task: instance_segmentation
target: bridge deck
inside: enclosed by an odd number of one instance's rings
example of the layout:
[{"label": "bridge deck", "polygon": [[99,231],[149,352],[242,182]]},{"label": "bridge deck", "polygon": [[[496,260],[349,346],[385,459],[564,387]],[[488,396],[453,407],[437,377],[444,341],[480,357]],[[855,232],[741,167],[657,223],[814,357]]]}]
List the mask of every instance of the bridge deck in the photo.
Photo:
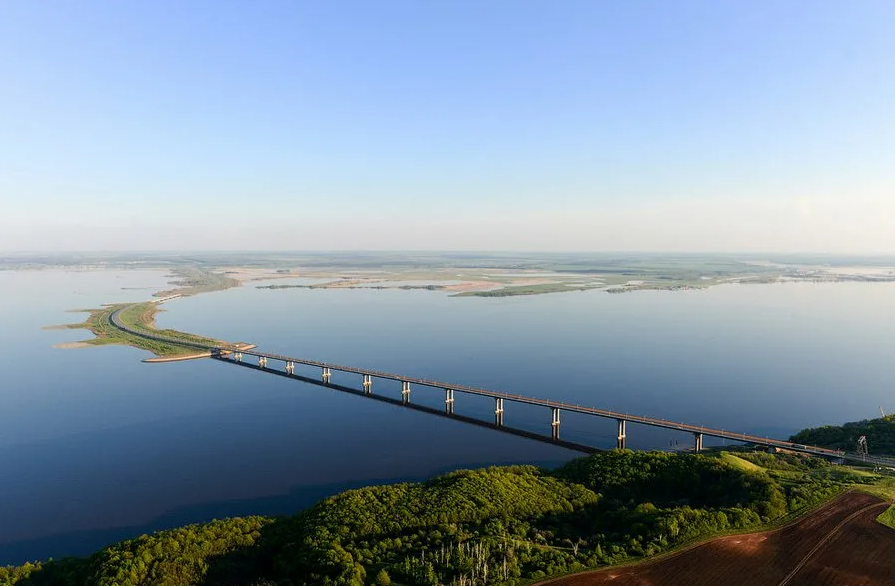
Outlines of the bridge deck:
[{"label": "bridge deck", "polygon": [[895,468],[895,458],[880,457],[799,444],[792,442],[668,420],[532,397],[416,377],[402,375],[369,369],[360,368],[246,349],[240,346],[225,346],[217,347],[194,343],[188,343],[128,328],[118,320],[119,309],[110,315],[110,322],[113,326],[135,335],[155,340],[211,350],[218,349],[266,359],[322,368],[343,372],[369,376],[381,379],[399,381],[429,387],[455,391],[566,411],[613,419],[741,442],[750,443],[816,455],[869,463]]},{"label": "bridge deck", "polygon": [[773,447],[824,456],[854,459],[859,457],[863,461],[895,466],[895,459],[888,459],[871,456],[862,457],[856,454],[814,446],[809,446],[781,440],[662,419],[550,400],[531,397],[469,386],[354,367],[263,352],[249,351],[242,354],[273,360],[330,369],[330,370],[369,376],[430,387],[451,390],[526,404],[558,409],[563,411],[580,413],[680,431],[703,434],[707,436]]}]

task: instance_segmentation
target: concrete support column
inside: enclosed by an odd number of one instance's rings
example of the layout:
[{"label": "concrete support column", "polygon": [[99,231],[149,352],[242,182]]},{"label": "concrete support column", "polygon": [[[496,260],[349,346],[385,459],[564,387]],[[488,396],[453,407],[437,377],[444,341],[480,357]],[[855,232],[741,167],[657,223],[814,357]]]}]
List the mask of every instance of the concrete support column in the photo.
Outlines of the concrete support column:
[{"label": "concrete support column", "polygon": [[552,437],[555,441],[559,439],[560,417],[560,410],[557,408],[552,408]]},{"label": "concrete support column", "polygon": [[290,361],[287,361],[285,366],[285,370],[287,374],[293,375],[294,373],[294,362]]},{"label": "concrete support column", "polygon": [[445,409],[446,413],[450,414],[454,414],[454,393],[453,389],[445,389]]},{"label": "concrete support column", "polygon": [[241,362],[243,357],[243,355],[241,352],[237,352],[233,354],[233,360],[236,362]]},{"label": "concrete support column", "polygon": [[618,419],[617,449],[626,449],[626,420],[622,419]]},{"label": "concrete support column", "polygon": [[703,450],[703,433],[694,433],[695,442],[694,445],[694,451],[697,453]]},{"label": "concrete support column", "polygon": [[402,402],[406,404],[410,402],[410,396],[411,390],[410,383],[406,381],[402,381]]},{"label": "concrete support column", "polygon": [[503,425],[504,403],[504,398],[495,398],[495,423],[498,427]]},{"label": "concrete support column", "polygon": [[372,394],[372,376],[364,374],[363,377],[363,387],[364,393],[368,395]]},{"label": "concrete support column", "polygon": [[330,368],[326,367],[322,367],[322,380],[323,382],[328,384],[330,382],[331,376],[331,372]]},{"label": "concrete support column", "polygon": [[263,356],[260,356],[258,360],[259,367],[264,368],[266,368],[267,364],[267,358]]}]

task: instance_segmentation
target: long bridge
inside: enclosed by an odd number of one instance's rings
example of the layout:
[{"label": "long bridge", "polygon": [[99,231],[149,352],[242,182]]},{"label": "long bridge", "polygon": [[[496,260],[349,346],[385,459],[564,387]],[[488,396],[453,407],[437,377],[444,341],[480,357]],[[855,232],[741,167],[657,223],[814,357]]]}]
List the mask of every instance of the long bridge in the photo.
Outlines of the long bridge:
[{"label": "long bridge", "polygon": [[[245,345],[226,345],[212,346],[194,342],[187,342],[134,329],[123,324],[118,317],[119,309],[111,314],[109,321],[115,327],[137,336],[178,345],[209,350],[213,359],[235,364],[247,365],[246,358],[254,358],[257,363],[253,368],[308,382],[308,378],[295,373],[295,365],[320,368],[320,384],[347,390],[339,385],[331,385],[332,371],[360,375],[362,390],[355,393],[374,398],[373,379],[396,381],[401,383],[401,404],[411,407],[411,391],[414,386],[441,390],[444,394],[444,414],[472,423],[482,424],[500,429],[504,428],[504,409],[507,402],[543,407],[549,410],[551,416],[549,440],[569,448],[587,452],[599,451],[595,448],[560,440],[561,412],[574,413],[617,420],[617,447],[623,450],[626,446],[628,422],[693,434],[693,451],[702,451],[705,436],[830,458],[895,468],[895,458],[878,456],[801,444],[782,440],[639,415],[520,395],[434,380],[264,352],[254,348],[246,349]],[[455,393],[490,397],[494,402],[494,425],[455,414]],[[509,428],[505,430],[537,439],[549,439],[544,435]]]}]

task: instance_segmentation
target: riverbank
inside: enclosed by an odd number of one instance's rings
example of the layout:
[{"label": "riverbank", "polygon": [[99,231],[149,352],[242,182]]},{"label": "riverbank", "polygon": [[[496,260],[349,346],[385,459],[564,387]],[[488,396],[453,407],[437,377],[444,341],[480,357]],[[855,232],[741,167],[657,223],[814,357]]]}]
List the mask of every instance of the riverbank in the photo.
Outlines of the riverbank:
[{"label": "riverbank", "polygon": [[[145,359],[141,362],[148,363],[161,363],[174,362],[207,358],[211,357],[212,355],[211,351],[205,351],[188,355],[149,358]],[[258,346],[254,344],[234,344],[230,346],[240,351],[245,351],[253,349]]]}]

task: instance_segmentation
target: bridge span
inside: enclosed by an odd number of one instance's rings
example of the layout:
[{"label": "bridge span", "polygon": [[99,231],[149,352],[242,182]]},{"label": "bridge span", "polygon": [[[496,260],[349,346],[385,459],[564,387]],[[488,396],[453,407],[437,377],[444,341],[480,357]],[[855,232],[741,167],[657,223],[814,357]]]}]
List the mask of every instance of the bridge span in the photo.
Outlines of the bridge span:
[{"label": "bridge span", "polygon": [[[627,422],[691,433],[694,439],[693,448],[696,453],[702,450],[705,436],[831,458],[895,468],[895,458],[876,456],[801,444],[743,433],[672,421],[663,419],[532,397],[439,381],[264,352],[244,345],[211,346],[197,343],[189,343],[127,327],[118,317],[119,309],[110,315],[109,322],[113,326],[134,335],[173,344],[210,350],[212,358],[222,361],[240,363],[247,357],[258,359],[256,369],[302,380],[308,379],[295,373],[295,364],[320,368],[322,385],[330,385],[333,371],[361,375],[362,395],[373,397],[373,379],[397,381],[401,383],[401,404],[410,406],[413,385],[444,391],[444,414],[464,420],[472,419],[454,414],[455,392],[488,397],[494,400],[494,427],[504,428],[504,410],[506,402],[539,406],[551,410],[551,440],[580,451],[591,452],[597,448],[560,440],[561,412],[576,413],[617,420],[617,448],[626,448]],[[530,437],[537,434],[516,429],[506,431]],[[282,370],[274,368],[269,361],[283,364]]]},{"label": "bridge span", "polygon": [[[488,397],[494,399],[495,426],[500,427],[504,425],[504,410],[506,402],[525,404],[545,407],[551,411],[551,438],[558,441],[562,412],[576,413],[617,420],[617,448],[626,448],[627,422],[691,433],[694,438],[694,452],[702,451],[705,436],[758,445],[831,458],[868,463],[895,468],[895,458],[875,456],[800,444],[782,440],[639,415],[520,395],[434,380],[275,354],[255,350],[243,351],[231,351],[220,347],[212,351],[213,357],[222,360],[239,362],[250,356],[257,359],[259,369],[279,371],[289,376],[295,376],[295,364],[321,368],[321,382],[329,385],[333,371],[360,375],[363,393],[369,396],[373,394],[373,379],[395,380],[401,383],[402,404],[410,404],[412,386],[418,386],[442,390],[444,394],[445,412],[453,415],[456,392]],[[282,371],[272,368],[271,361],[284,364]]]}]

